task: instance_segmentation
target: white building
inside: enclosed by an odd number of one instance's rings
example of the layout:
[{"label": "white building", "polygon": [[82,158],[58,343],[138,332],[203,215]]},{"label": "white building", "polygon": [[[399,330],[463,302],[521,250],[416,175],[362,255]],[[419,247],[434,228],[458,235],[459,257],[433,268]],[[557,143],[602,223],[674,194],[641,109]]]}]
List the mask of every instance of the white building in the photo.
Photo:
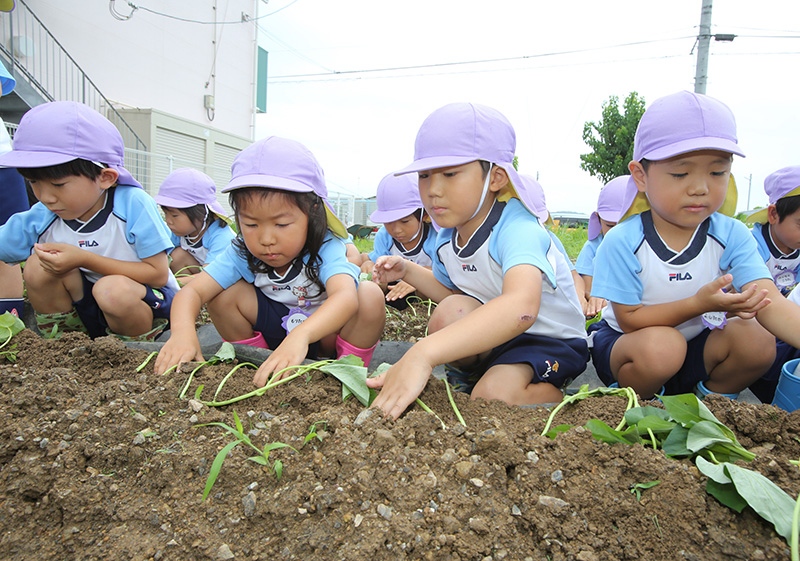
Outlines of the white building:
[{"label": "white building", "polygon": [[264,0],[160,0],[141,7],[121,0],[16,0],[16,7],[11,13],[0,13],[0,59],[18,80],[15,92],[0,99],[0,116],[13,127],[28,108],[50,100],[71,100],[84,102],[103,113],[119,127],[127,146],[126,165],[152,194],[166,175],[177,167],[195,167],[211,175],[220,187],[228,181],[231,163],[236,154],[253,141],[256,112],[266,108],[266,51],[257,46],[258,9]]}]

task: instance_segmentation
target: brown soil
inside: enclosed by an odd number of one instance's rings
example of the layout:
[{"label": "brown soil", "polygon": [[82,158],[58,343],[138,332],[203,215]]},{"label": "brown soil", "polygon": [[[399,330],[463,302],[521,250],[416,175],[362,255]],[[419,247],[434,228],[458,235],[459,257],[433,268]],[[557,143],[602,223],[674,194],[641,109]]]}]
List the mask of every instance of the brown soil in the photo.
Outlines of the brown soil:
[{"label": "brown soil", "polygon": [[[118,559],[290,559],[581,560],[627,559],[756,560],[789,558],[788,544],[748,508],[738,515],[705,493],[705,479],[690,462],[667,459],[659,450],[598,443],[580,425],[595,417],[615,426],[625,406],[621,398],[591,398],[562,410],[556,422],[579,426],[553,440],[539,436],[549,411],[455,397],[467,427],[458,424],[441,381],[433,380],[421,398],[447,425],[415,406],[395,423],[374,414],[363,420],[362,407],[352,399],[342,403],[340,383],[318,372],[237,404],[214,409],[178,397],[187,374],[153,375],[151,366],[136,372],[148,353],[130,349],[111,337],[91,341],[75,333],[47,342],[26,329],[15,338],[19,351],[17,363],[0,362],[0,532],[0,557],[13,560]],[[758,406],[710,398],[707,406],[759,457],[747,467],[760,471],[794,497],[800,490],[800,471],[788,461],[800,458],[800,414],[789,415],[769,405]],[[241,444],[228,455],[208,499],[200,500],[214,457],[233,438],[219,427],[197,425],[214,421],[232,425],[235,410],[257,446],[279,441],[295,447],[274,450],[269,459],[283,462],[282,477],[249,460],[255,452]],[[209,397],[230,366],[203,369],[191,387],[204,383]],[[240,369],[225,386],[224,395],[236,396],[252,389],[250,372]],[[661,483],[636,497],[630,488],[656,479]],[[318,435],[303,446],[304,439],[315,422]]]}]

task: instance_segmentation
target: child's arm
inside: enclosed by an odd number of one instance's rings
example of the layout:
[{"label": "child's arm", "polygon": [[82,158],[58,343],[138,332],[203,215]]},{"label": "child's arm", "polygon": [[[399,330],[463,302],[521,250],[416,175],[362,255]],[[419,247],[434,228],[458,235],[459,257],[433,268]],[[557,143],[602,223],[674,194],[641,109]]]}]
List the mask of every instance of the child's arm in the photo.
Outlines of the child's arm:
[{"label": "child's arm", "polygon": [[287,367],[301,364],[306,357],[309,345],[339,331],[356,312],[358,308],[358,299],[356,286],[352,276],[345,274],[335,274],[329,278],[325,284],[327,295],[325,302],[297,327],[293,329],[260,367],[254,378],[254,383],[258,386],[263,386],[272,374]]},{"label": "child's arm", "polygon": [[195,327],[195,321],[202,305],[209,301],[222,292],[222,288],[207,272],[202,272],[194,277],[193,282],[187,285],[177,292],[172,302],[170,314],[170,323],[171,335],[158,354],[155,365],[155,374],[162,374],[173,365],[179,365],[184,362],[196,360],[202,361],[203,357]]},{"label": "child's arm", "polygon": [[382,389],[372,405],[396,420],[402,413],[422,392],[435,366],[464,358],[465,354],[478,354],[492,349],[526,331],[536,320],[541,299],[543,276],[539,269],[531,265],[518,265],[508,270],[503,279],[503,293],[476,309],[461,319],[426,337],[413,345],[397,363],[379,377],[366,380],[369,386]]},{"label": "child's arm", "polygon": [[34,245],[34,250],[45,270],[58,275],[63,274],[80,267],[93,271],[102,275],[122,275],[142,284],[154,287],[161,287],[167,283],[169,276],[168,254],[164,251],[138,261],[123,261],[95,254],[68,244],[60,243],[38,243]]},{"label": "child's arm", "polygon": [[756,313],[756,318],[759,323],[777,338],[789,344],[795,348],[800,348],[800,306],[782,296],[774,283],[771,279],[760,279],[744,286],[748,288],[756,286],[761,290],[767,291],[767,298],[772,302]]},{"label": "child's arm", "polygon": [[723,291],[732,281],[732,275],[726,274],[701,287],[696,294],[684,299],[660,304],[646,305],[624,305],[612,302],[617,322],[625,334],[647,327],[656,326],[675,326],[708,312],[715,311],[755,313],[765,308],[770,302],[767,289],[754,282],[746,286],[741,293]]},{"label": "child's arm", "polygon": [[407,260],[399,256],[381,256],[376,263],[373,272],[373,281],[380,283],[387,283],[397,280],[402,280],[411,285],[437,303],[456,292],[445,286],[435,278],[432,270]]}]

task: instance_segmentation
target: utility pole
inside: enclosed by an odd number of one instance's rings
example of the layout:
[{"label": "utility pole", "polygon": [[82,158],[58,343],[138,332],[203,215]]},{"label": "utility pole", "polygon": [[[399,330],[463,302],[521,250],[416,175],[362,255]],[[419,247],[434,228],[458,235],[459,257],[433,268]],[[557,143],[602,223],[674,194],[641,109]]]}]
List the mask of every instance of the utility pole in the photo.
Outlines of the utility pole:
[{"label": "utility pole", "polygon": [[712,0],[702,0],[702,4],[700,30],[697,41],[698,46],[696,67],[695,84],[694,90],[696,93],[705,94],[706,90],[709,50],[709,45],[711,37],[711,28]]}]

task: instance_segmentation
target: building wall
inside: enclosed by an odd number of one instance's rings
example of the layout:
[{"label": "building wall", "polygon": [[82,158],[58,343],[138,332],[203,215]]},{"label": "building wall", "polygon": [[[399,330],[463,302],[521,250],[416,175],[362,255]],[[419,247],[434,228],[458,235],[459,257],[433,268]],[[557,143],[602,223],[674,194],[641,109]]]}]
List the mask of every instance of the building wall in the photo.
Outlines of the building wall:
[{"label": "building wall", "polygon": [[[255,16],[258,0],[163,0],[148,3],[147,9],[132,10],[127,2],[98,0],[24,0],[31,10],[55,36],[106,97],[117,107],[150,108],[251,140],[254,134],[256,30],[253,21],[241,21]],[[214,95],[214,113],[204,107],[205,95]],[[218,21],[216,25],[183,21],[174,18],[204,22]],[[121,17],[131,16],[125,22],[115,18],[112,9]]]}]

